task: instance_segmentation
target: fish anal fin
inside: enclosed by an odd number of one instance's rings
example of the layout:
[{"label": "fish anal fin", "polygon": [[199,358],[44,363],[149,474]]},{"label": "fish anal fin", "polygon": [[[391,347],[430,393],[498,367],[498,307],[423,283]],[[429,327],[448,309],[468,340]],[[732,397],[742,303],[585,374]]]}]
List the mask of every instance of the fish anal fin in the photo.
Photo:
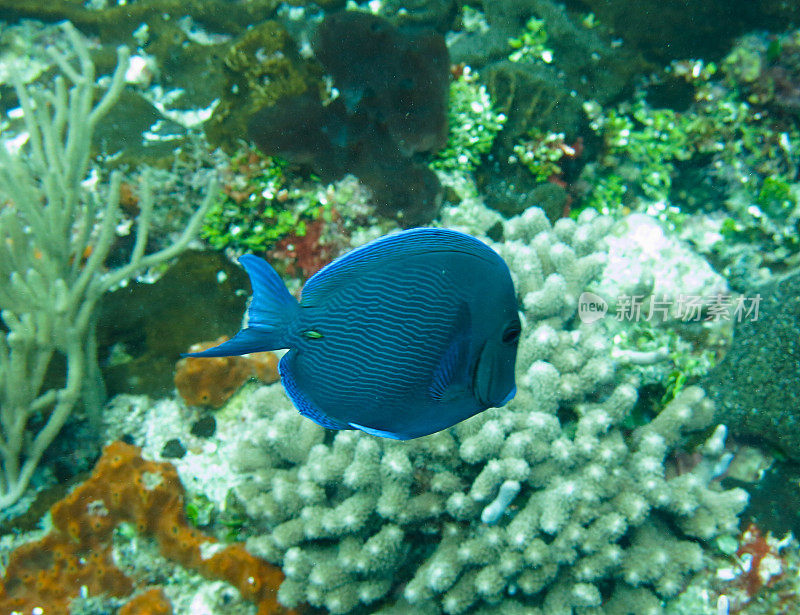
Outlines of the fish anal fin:
[{"label": "fish anal fin", "polygon": [[303,392],[298,385],[294,375],[291,362],[293,357],[294,351],[290,351],[281,358],[279,365],[279,371],[282,383],[288,395],[300,414],[310,419],[324,428],[336,430],[345,430],[354,429],[354,427],[330,417],[313,404]]},{"label": "fish anal fin", "polygon": [[361,425],[354,423],[350,423],[350,428],[357,429],[363,431],[368,434],[379,437],[394,439],[399,440],[404,440],[409,439],[409,437],[396,434],[395,433],[366,426]]}]

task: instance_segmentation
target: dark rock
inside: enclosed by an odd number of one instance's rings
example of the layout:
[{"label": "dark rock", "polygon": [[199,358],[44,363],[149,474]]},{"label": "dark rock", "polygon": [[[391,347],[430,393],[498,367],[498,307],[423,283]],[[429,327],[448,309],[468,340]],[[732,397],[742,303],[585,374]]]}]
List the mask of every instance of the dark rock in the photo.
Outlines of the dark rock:
[{"label": "dark rock", "polygon": [[396,25],[404,27],[409,26],[425,27],[434,29],[440,32],[447,32],[459,10],[461,3],[454,0],[386,0],[382,5],[381,13],[388,18]]},{"label": "dark rock", "polygon": [[783,31],[791,23],[800,19],[800,7],[799,3],[782,0],[764,0],[758,3],[747,0],[707,0],[700,2],[685,0],[641,0],[637,2],[626,0],[572,0],[569,4],[571,8],[594,12],[600,22],[608,25],[625,41],[626,45],[636,48],[661,65],[673,59],[695,58],[716,59],[728,52],[734,38],[745,32],[761,29]]},{"label": "dark rock", "polygon": [[478,182],[485,199],[487,206],[498,211],[507,217],[518,215],[530,207],[537,206],[545,210],[552,223],[564,215],[568,199],[567,191],[561,186],[550,182],[539,182],[527,168],[519,164],[496,163],[482,166],[478,174]]},{"label": "dark rock", "polygon": [[356,11],[344,11],[328,16],[317,29],[313,42],[314,54],[334,80],[349,115],[360,124],[366,122],[383,130],[405,155],[439,149],[445,144],[447,137],[447,110],[450,75],[448,53],[443,37],[433,31],[399,30],[383,18]]},{"label": "dark rock", "polygon": [[788,462],[776,462],[767,469],[757,483],[750,483],[729,478],[723,479],[722,486],[726,489],[737,487],[747,490],[750,495],[749,503],[742,515],[742,527],[746,527],[749,523],[755,523],[763,532],[770,531],[776,536],[781,537],[790,531],[796,536],[800,530],[800,490],[797,486],[800,481],[800,464]]},{"label": "dark rock", "polygon": [[210,438],[216,433],[216,421],[213,415],[208,414],[196,421],[191,428],[191,434],[198,437],[205,438]]},{"label": "dark rock", "polygon": [[246,136],[248,119],[258,110],[275,104],[283,98],[299,96],[309,88],[319,89],[318,75],[314,74],[309,63],[301,59],[295,42],[283,26],[276,21],[265,21],[251,28],[231,45],[224,57],[223,66],[225,82],[219,104],[205,126],[206,135],[210,142],[231,151],[237,150],[239,141]]},{"label": "dark rock", "polygon": [[239,329],[247,297],[250,293],[246,274],[219,253],[190,251],[184,253],[159,280],[152,284],[134,283],[107,295],[101,301],[97,332],[101,367],[109,395],[124,393],[145,394],[156,397],[173,392],[173,373],[180,354],[199,341],[232,334]]},{"label": "dark rock", "polygon": [[167,458],[183,458],[188,450],[183,445],[178,439],[174,438],[166,442],[161,453],[162,457]]},{"label": "dark rock", "polygon": [[[716,405],[716,420],[726,424],[734,434],[768,442],[796,460],[800,459],[800,335],[800,273],[795,273],[785,278],[759,288],[757,292],[761,297],[757,321],[746,318],[735,326],[732,346],[723,360],[700,382]],[[755,297],[756,293],[751,291],[747,296]]]},{"label": "dark rock", "polygon": [[130,37],[143,23],[147,24],[154,39],[166,39],[175,32],[171,27],[166,33],[160,29],[162,25],[171,25],[186,17],[208,31],[218,33],[239,34],[251,25],[269,17],[279,4],[278,0],[146,0],[128,3],[111,4],[101,10],[90,8],[83,2],[72,0],[51,0],[44,2],[37,0],[4,0],[0,5],[0,19],[10,22],[26,19],[35,19],[47,22],[59,22],[67,20],[87,34],[96,35],[105,43],[124,43],[136,49],[137,42]]},{"label": "dark rock", "polygon": [[487,236],[493,241],[498,242],[502,242],[504,238],[504,229],[502,223],[498,221],[492,227],[487,230]]},{"label": "dark rock", "polygon": [[508,118],[497,141],[509,150],[516,142],[534,128],[549,132],[563,132],[570,141],[584,131],[585,116],[582,107],[582,99],[572,95],[567,83],[554,67],[542,64],[513,62],[507,60],[488,65],[480,74],[490,93],[496,110],[505,114]]},{"label": "dark rock", "polygon": [[441,200],[441,188],[435,174],[417,160],[418,155],[441,148],[446,143],[449,78],[449,59],[443,36],[431,31],[413,32],[397,29],[383,18],[356,11],[329,14],[314,33],[312,44],[316,56],[338,91],[338,97],[323,103],[319,91],[310,89],[298,94],[284,97],[254,114],[249,124],[249,134],[263,152],[288,158],[291,162],[308,165],[327,182],[351,172],[372,189],[379,213],[397,216],[402,225],[411,226],[431,221]]}]

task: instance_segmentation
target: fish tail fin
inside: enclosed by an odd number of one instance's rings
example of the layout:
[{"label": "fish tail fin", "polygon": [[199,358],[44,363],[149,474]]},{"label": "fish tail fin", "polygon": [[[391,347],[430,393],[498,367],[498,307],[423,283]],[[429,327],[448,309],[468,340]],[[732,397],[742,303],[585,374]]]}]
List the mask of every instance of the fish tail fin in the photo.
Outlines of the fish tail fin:
[{"label": "fish tail fin", "polygon": [[[248,310],[248,327],[285,332],[287,325],[294,316],[299,307],[298,301],[290,294],[284,283],[275,270],[263,259],[251,254],[242,255],[239,260],[250,278],[253,294],[250,306]],[[286,347],[277,344],[274,349]]]},{"label": "fish tail fin", "polygon": [[264,260],[256,256],[248,254],[238,259],[250,278],[253,294],[248,312],[248,322],[247,327],[238,332],[232,339],[219,345],[201,352],[183,354],[189,357],[216,357],[240,355],[255,352],[287,348],[289,339],[288,326],[299,307],[297,300],[292,296],[275,270]]}]

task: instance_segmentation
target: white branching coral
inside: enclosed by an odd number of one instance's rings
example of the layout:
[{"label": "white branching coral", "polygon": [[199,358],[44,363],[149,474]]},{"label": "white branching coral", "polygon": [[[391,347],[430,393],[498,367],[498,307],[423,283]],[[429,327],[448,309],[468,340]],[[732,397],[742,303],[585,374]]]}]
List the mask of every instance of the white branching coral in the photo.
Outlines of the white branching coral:
[{"label": "white branching coral", "polygon": [[[669,477],[664,464],[687,432],[708,428],[714,413],[700,388],[686,388],[655,420],[629,434],[622,425],[638,398],[634,386],[616,380],[608,342],[589,326],[573,327],[577,298],[604,262],[600,243],[609,223],[592,213],[551,226],[540,210],[530,210],[506,223],[504,244],[497,246],[512,267],[525,308],[526,327],[520,349],[517,399],[506,408],[486,411],[445,431],[405,443],[381,439],[359,432],[325,432],[297,414],[274,386],[254,393],[247,411],[249,445],[238,447],[236,461],[247,474],[234,491],[262,533],[247,542],[249,549],[283,566],[286,577],[278,596],[286,606],[307,602],[335,613],[447,613],[572,613],[574,609],[612,608],[634,598],[647,611],[682,590],[688,575],[702,567],[702,540],[735,531],[737,516],[747,501],[742,490],[721,491],[707,467],[724,454],[718,430],[699,451],[708,460],[687,474]],[[276,422],[283,434],[292,434],[290,455],[285,442],[264,436]],[[684,532],[678,536],[658,517],[670,520]]]}]

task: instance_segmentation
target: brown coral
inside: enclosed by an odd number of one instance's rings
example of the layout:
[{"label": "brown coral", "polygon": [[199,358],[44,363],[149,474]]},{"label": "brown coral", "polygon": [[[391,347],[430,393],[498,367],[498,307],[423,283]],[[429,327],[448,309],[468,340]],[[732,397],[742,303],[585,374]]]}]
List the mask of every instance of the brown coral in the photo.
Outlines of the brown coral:
[{"label": "brown coral", "polygon": [[[132,523],[139,532],[151,535],[156,539],[164,556],[209,578],[225,580],[238,588],[243,597],[257,603],[259,615],[295,613],[277,604],[276,591],[284,577],[279,569],[247,552],[241,544],[224,545],[187,524],[184,512],[184,491],[172,464],[144,460],[140,455],[140,448],[116,441],[106,447],[90,478],[51,509],[53,530],[40,541],[23,545],[11,554],[4,579],[0,583],[0,613],[18,612],[23,615],[31,615],[37,607],[47,613],[68,613],[68,603],[84,586],[89,595],[127,596],[134,590],[134,581],[125,576],[114,564],[111,551],[112,532],[120,522]],[[165,599],[156,593],[147,593],[135,598],[127,613],[150,613],[157,615],[169,613]],[[215,547],[218,551],[209,557],[207,552]]]},{"label": "brown coral", "polygon": [[[220,407],[250,378],[255,378],[268,384],[278,380],[278,358],[273,352],[258,352],[244,356],[226,357],[188,357],[178,361],[174,379],[178,392],[188,405]],[[223,336],[214,341],[195,344],[190,348],[190,352],[198,352],[220,344],[230,338]]]}]

